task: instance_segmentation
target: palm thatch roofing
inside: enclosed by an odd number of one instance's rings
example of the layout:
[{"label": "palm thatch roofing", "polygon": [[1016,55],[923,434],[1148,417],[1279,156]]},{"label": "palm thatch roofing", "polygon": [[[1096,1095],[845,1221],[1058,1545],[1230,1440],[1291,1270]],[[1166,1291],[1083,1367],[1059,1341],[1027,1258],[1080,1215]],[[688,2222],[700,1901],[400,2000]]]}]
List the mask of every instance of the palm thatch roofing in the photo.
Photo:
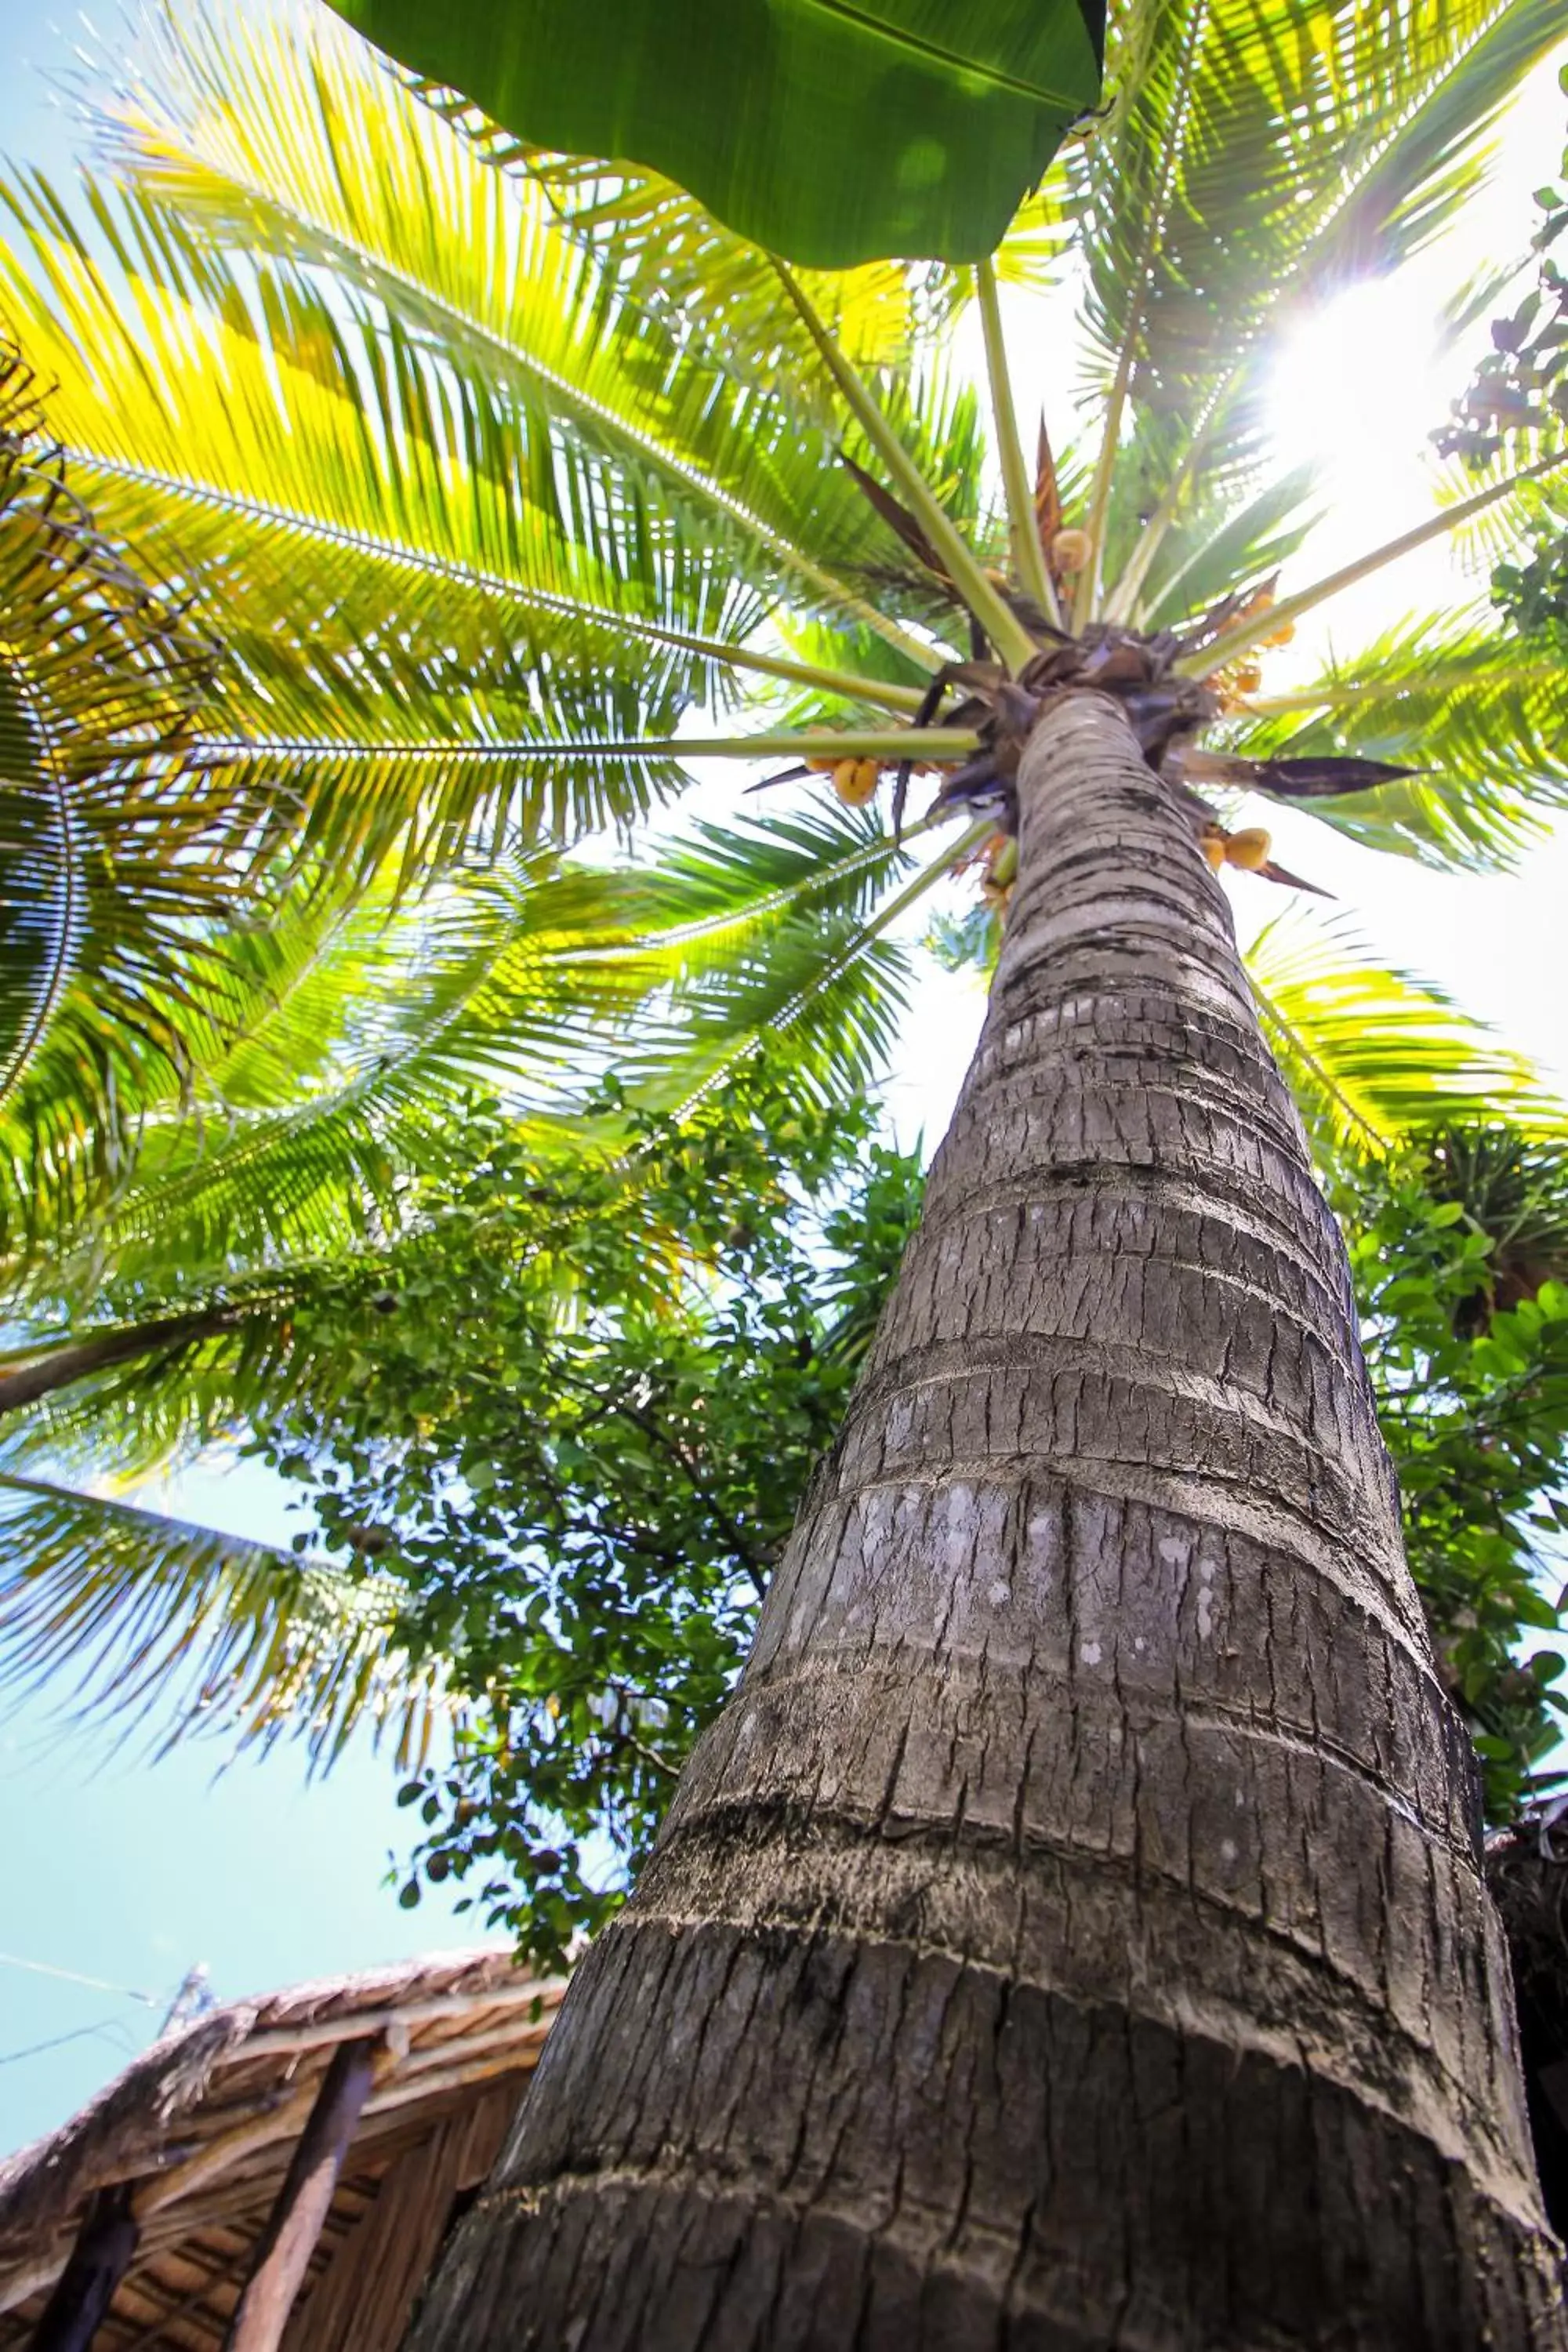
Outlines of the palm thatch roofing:
[{"label": "palm thatch roofing", "polygon": [[95,2352],[127,2352],[153,2345],[190,2352],[222,2347],[249,2263],[330,2063],[345,2042],[374,2041],[374,2075],[314,2256],[282,2340],[288,2352],[394,2352],[447,2231],[491,2168],[564,1988],[527,1980],[506,1954],[489,1952],[445,1957],[312,1983],[215,2009],[163,2037],[58,2131],[0,2165],[0,2352],[28,2343],[99,2191],[128,2193],[140,2234],[135,2253],[94,2340]]}]

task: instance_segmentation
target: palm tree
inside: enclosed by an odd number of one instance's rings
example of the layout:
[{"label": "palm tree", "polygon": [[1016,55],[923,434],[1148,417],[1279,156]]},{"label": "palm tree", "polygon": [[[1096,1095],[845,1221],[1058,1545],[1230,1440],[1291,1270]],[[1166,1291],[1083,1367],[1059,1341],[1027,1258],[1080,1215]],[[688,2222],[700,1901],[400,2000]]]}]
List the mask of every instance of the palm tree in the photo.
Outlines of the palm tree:
[{"label": "palm tree", "polygon": [[[583,1965],[516,2143],[430,2303],[423,2342],[918,2342],[1557,2344],[1555,2264],[1531,2185],[1499,1939],[1476,1867],[1466,1748],[1431,1664],[1354,1339],[1342,1253],[1241,967],[1210,856],[1268,863],[1211,793],[1247,781],[1393,850],[1474,865],[1505,856],[1561,792],[1562,683],[1468,615],[1439,615],[1270,698],[1247,656],[1392,551],[1283,597],[1262,590],[1305,535],[1298,487],[1270,478],[1258,409],[1269,331],[1286,298],[1408,252],[1464,201],[1489,119],[1557,28],[1540,0],[1391,16],[1255,0],[1129,5],[1113,28],[1110,114],[1050,177],[1012,268],[1066,241],[1078,252],[1100,392],[1085,458],[1026,474],[1006,383],[994,271],[979,270],[1006,514],[979,500],[972,419],[920,373],[954,289],[872,269],[826,293],[738,245],[666,184],[514,155],[511,181],[329,40],[308,59],[263,32],[200,48],[121,121],[136,185],[97,221],[142,300],[136,331],[47,193],[13,192],[30,258],[5,295],[59,373],[69,462],[223,593],[240,683],[202,755],[233,779],[354,780],[359,853],[437,858],[480,833],[644,806],[691,756],[831,763],[845,793],[908,761],[942,768],[942,806],[980,814],[923,875],[1016,825],[1018,865],[986,1030],[865,1381],[771,1591],[746,1677],[689,1768],[637,1896]],[[698,692],[731,698],[759,677],[793,690],[773,724],[712,738],[679,725]],[[900,877],[795,992],[814,1007],[889,930],[918,881]],[[1519,501],[1503,468],[1391,551]],[[885,831],[823,861],[828,877],[893,878],[900,848]],[[289,416],[327,402],[336,455],[307,479]],[[1312,1086],[1343,1115],[1356,1094],[1305,1046]]]}]

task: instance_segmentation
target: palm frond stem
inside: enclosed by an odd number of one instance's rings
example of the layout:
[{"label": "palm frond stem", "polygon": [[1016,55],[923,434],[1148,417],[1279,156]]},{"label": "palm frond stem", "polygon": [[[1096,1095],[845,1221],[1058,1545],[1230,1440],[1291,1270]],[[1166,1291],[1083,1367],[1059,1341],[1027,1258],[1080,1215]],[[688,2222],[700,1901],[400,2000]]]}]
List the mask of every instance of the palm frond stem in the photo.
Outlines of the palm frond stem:
[{"label": "palm frond stem", "polygon": [[1422,523],[1306,588],[1278,600],[1197,651],[1181,657],[1174,666],[1181,674],[1207,676],[1238,657],[1280,628],[1407,554],[1450,532],[1526,482],[1540,478],[1568,460],[1567,450],[1553,452],[1468,498],[1440,510]]},{"label": "palm frond stem", "polygon": [[[1229,715],[1241,719],[1289,715],[1294,712],[1351,707],[1366,702],[1397,700],[1417,690],[1424,696],[1435,696],[1477,685],[1474,668],[1422,669],[1417,677],[1382,677],[1361,679],[1324,679],[1321,684],[1272,695],[1238,698],[1229,708]],[[1509,664],[1510,682],[1561,680],[1564,667],[1560,658],[1545,656]]]},{"label": "palm frond stem", "polygon": [[83,919],[82,853],[61,759],[45,699],[35,693],[24,671],[12,673],[13,688],[33,732],[37,768],[41,769],[53,810],[60,853],[61,890],[49,931],[47,969],[35,992],[23,1027],[0,1069],[0,1105],[12,1095],[29,1066],[66,995]]},{"label": "palm frond stem", "polygon": [[1035,514],[1033,490],[1019,435],[994,266],[988,257],[976,264],[974,275],[984,341],[993,420],[1004,481],[1015,572],[1020,585],[1053,626],[1060,627],[1062,615],[1041,544]]},{"label": "palm frond stem", "polygon": [[984,571],[851,362],[847,360],[788,267],[773,257],[779,278],[848,408],[944,564],[952,584],[1005,662],[1016,670],[1026,666],[1038,648]]},{"label": "palm frond stem", "polygon": [[142,1325],[114,1327],[34,1353],[31,1359],[0,1370],[0,1416],[15,1412],[92,1374],[172,1348],[179,1348],[225,1329],[237,1319],[237,1309],[220,1307],[195,1314],[159,1318]]},{"label": "palm frond stem", "polygon": [[1084,524],[1089,549],[1076,583],[1070,626],[1075,635],[1080,634],[1094,612],[1100,587],[1104,545],[1114,472],[1131,389],[1149,274],[1157,253],[1166,209],[1183,149],[1182,125],[1189,105],[1192,68],[1209,24],[1208,0],[1193,0],[1176,71],[1182,94],[1177,118],[1168,126],[1156,194],[1148,205],[1127,320],[1106,409]]},{"label": "palm frond stem", "polygon": [[434,740],[411,743],[331,737],[201,737],[193,749],[193,758],[215,760],[371,757],[403,762],[461,761],[510,762],[565,757],[689,761],[702,759],[756,761],[781,757],[833,761],[861,759],[958,761],[979,751],[982,740],[973,730],[937,728],[820,730],[734,737],[595,738],[523,738],[491,740]]},{"label": "palm frond stem", "polygon": [[1241,373],[1240,365],[1212,395],[1192,435],[1186,440],[1171,479],[1147,522],[1142,526],[1130,560],[1104,599],[1104,619],[1122,625],[1131,623],[1148,574],[1167,534],[1176,520],[1184,492],[1207,446],[1208,440],[1226,397]]}]

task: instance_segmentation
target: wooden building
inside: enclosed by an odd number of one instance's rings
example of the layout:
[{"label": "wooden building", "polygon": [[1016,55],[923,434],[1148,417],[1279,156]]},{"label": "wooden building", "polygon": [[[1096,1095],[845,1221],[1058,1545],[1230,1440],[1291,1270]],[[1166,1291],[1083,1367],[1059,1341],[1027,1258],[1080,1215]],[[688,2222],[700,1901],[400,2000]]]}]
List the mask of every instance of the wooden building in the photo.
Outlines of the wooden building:
[{"label": "wooden building", "polygon": [[0,2352],[396,2352],[445,2237],[491,2168],[563,1990],[523,1979],[505,1954],[443,1957],[217,2007],[163,2037],[55,2134],[0,2165]]}]

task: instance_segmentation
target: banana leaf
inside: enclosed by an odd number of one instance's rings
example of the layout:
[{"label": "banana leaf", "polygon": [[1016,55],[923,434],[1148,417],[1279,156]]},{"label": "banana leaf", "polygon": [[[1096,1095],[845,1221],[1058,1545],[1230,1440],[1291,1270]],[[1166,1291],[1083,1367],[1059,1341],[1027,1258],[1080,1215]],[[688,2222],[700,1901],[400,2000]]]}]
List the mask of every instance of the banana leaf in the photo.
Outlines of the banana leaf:
[{"label": "banana leaf", "polygon": [[800,265],[836,268],[890,256],[973,261],[995,248],[1025,194],[1040,179],[1071,122],[1095,104],[1100,91],[1105,0],[331,0],[341,14],[404,68],[431,85],[460,94],[518,142],[644,165],[680,184],[734,231]]}]

